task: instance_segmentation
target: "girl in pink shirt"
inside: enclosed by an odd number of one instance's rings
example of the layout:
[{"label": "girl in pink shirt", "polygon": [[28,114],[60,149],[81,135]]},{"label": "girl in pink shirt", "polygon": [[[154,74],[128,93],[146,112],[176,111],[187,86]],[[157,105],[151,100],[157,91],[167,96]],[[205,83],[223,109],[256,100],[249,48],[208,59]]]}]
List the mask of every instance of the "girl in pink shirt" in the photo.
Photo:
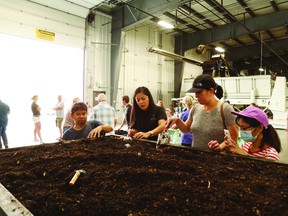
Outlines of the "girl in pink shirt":
[{"label": "girl in pink shirt", "polygon": [[236,123],[239,127],[241,138],[245,141],[241,149],[233,140],[229,143],[227,142],[229,150],[232,152],[244,155],[248,155],[253,156],[258,158],[262,158],[275,160],[279,160],[279,153],[281,150],[281,143],[278,135],[276,131],[273,126],[269,124],[268,118],[266,114],[260,109],[254,106],[251,106],[239,112],[231,112],[237,116]]}]

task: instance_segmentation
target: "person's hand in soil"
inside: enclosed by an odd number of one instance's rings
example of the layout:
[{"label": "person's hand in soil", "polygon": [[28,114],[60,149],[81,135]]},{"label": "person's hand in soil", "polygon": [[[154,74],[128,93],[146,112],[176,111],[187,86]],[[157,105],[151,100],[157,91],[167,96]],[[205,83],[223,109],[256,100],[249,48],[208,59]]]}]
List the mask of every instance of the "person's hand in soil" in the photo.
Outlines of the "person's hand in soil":
[{"label": "person's hand in soil", "polygon": [[150,131],[148,132],[138,132],[134,134],[133,138],[140,139],[145,139],[150,137],[151,135]]},{"label": "person's hand in soil", "polygon": [[215,140],[211,140],[208,144],[209,148],[211,148],[213,150],[218,151],[222,151],[226,150],[228,146],[228,142],[224,140],[222,143],[217,143],[219,142]]},{"label": "person's hand in soil", "polygon": [[169,118],[168,118],[166,122],[165,123],[165,128],[174,128],[172,129],[176,128],[180,129],[181,132],[185,133],[189,133],[190,131],[190,129],[192,122],[190,119],[187,119],[186,122],[184,122],[178,117],[173,116]]},{"label": "person's hand in soil", "polygon": [[147,133],[143,132],[137,132],[139,131],[135,129],[131,129],[128,131],[128,135],[131,137],[138,139],[145,139],[150,137],[151,135],[151,133],[149,132],[145,132]]},{"label": "person's hand in soil", "polygon": [[177,128],[177,126],[176,122],[181,119],[178,118],[180,117],[173,116],[169,118],[168,118],[166,122],[165,123],[165,128],[171,128],[173,125],[175,128],[175,124]]},{"label": "person's hand in soil", "polygon": [[138,131],[139,130],[133,129],[129,129],[128,132],[128,136],[133,137]]},{"label": "person's hand in soil", "polygon": [[90,131],[90,133],[89,133],[87,138],[91,138],[100,137],[101,135],[102,130],[103,132],[108,133],[112,131],[114,129],[109,125],[101,125]]}]

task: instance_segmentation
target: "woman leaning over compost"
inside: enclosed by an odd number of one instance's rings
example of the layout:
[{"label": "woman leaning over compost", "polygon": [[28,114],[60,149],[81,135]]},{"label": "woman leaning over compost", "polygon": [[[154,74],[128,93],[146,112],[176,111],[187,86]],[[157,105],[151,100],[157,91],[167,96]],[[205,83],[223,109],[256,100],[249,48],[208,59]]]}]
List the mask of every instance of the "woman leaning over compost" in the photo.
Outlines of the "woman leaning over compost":
[{"label": "woman leaning over compost", "polygon": [[199,103],[194,106],[190,112],[188,119],[184,123],[180,118],[176,117],[172,117],[167,120],[166,125],[170,127],[175,123],[182,132],[187,133],[192,131],[193,135],[192,147],[210,150],[208,144],[212,139],[218,147],[214,150],[222,150],[226,148],[226,144],[224,141],[224,130],[225,128],[229,130],[231,137],[236,142],[238,138],[238,128],[235,122],[235,116],[230,112],[234,111],[233,107],[227,103],[224,103],[220,100],[223,96],[223,90],[221,86],[217,84],[211,76],[207,74],[201,74],[195,78],[192,87],[188,92],[193,92]]}]

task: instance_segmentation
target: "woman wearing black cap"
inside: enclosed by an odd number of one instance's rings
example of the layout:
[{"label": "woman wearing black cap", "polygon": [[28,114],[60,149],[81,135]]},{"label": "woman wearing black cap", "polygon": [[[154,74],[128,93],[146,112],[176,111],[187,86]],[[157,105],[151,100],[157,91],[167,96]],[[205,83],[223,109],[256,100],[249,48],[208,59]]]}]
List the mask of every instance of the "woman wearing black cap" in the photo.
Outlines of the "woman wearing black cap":
[{"label": "woman wearing black cap", "polygon": [[[192,109],[189,115],[189,118],[184,122],[177,117],[171,117],[166,123],[166,125],[172,125],[176,123],[181,132],[187,133],[192,131],[193,135],[192,147],[195,147],[203,149],[210,149],[208,143],[212,140],[215,144],[214,150],[221,150],[226,149],[227,145],[224,141],[224,131],[225,127],[229,131],[232,139],[236,142],[238,138],[238,128],[235,122],[235,116],[230,112],[234,111],[233,107],[226,103],[221,102],[219,99],[221,99],[223,95],[223,91],[222,87],[218,85],[211,76],[206,74],[203,74],[196,77],[193,83],[192,88],[187,91],[190,92],[195,93],[195,96],[200,104],[196,104]],[[221,112],[223,113],[223,117],[221,117]]]}]

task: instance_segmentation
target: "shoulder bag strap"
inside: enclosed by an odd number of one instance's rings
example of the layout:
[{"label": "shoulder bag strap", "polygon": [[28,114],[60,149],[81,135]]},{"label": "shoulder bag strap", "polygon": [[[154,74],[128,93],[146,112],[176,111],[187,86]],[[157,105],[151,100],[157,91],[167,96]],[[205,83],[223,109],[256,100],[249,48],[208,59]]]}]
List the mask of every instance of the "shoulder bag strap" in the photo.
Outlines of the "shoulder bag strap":
[{"label": "shoulder bag strap", "polygon": [[220,112],[221,116],[224,129],[226,129],[225,120],[224,112],[223,111],[223,107],[224,103],[222,103],[220,108]]}]

